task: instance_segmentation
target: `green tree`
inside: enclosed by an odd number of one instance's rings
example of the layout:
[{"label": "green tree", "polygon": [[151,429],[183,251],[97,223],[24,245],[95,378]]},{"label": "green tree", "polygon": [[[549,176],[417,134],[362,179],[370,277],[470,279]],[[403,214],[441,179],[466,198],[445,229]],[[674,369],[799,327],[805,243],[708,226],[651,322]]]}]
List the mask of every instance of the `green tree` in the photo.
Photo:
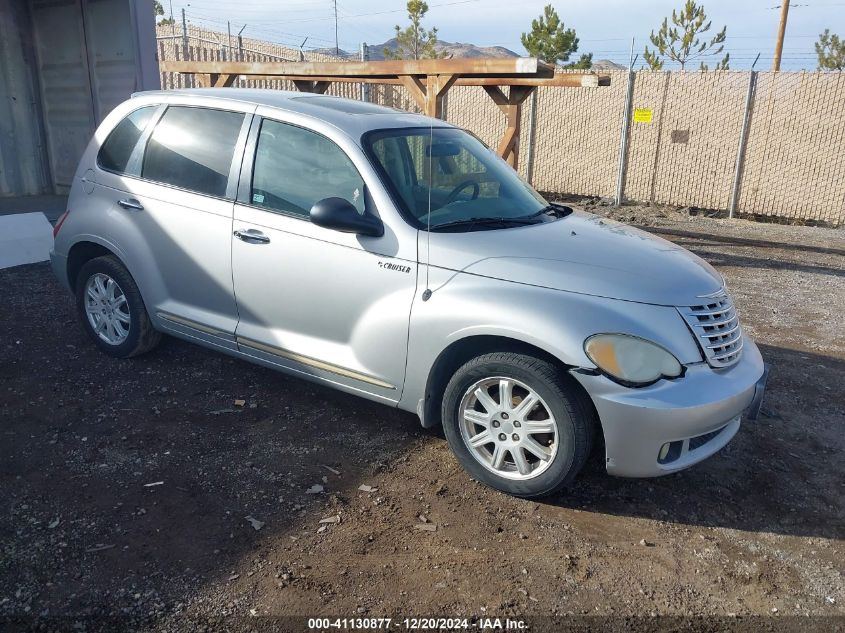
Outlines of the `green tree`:
[{"label": "green tree", "polygon": [[[650,33],[650,41],[656,47],[655,52],[645,46],[644,57],[651,70],[662,70],[666,59],[678,62],[683,70],[686,64],[705,57],[719,55],[723,51],[726,38],[726,26],[708,41],[699,37],[709,31],[712,23],[707,19],[703,6],[697,4],[692,0],[688,0],[678,13],[674,9],[671,18],[672,26],[665,17],[659,31]],[[725,54],[724,58],[716,64],[715,70],[727,70],[729,66],[729,54]],[[708,66],[702,60],[700,70],[708,70]]]},{"label": "green tree", "polygon": [[[153,0],[154,8],[154,14],[157,18],[165,14],[163,6],[159,0]],[[174,19],[172,18],[164,18],[157,20],[157,24],[162,25],[170,25],[174,23]]]},{"label": "green tree", "polygon": [[446,52],[436,51],[437,37],[437,28],[427,30],[422,26],[422,21],[429,8],[425,0],[408,0],[406,7],[411,24],[403,30],[398,24],[395,28],[397,44],[396,51],[386,48],[382,51],[387,59],[434,59],[446,57]]},{"label": "green tree", "polygon": [[[579,40],[574,29],[566,29],[558,14],[552,5],[546,5],[543,14],[536,19],[532,20],[531,32],[521,34],[521,41],[529,55],[547,63],[554,64],[561,62],[567,62],[572,54],[577,52]],[[582,54],[577,62],[563,65],[567,68],[589,69],[592,65],[592,54]]]},{"label": "green tree", "polygon": [[845,70],[845,41],[841,40],[838,35],[830,33],[829,29],[825,29],[815,46],[818,59],[818,70],[836,70],[841,71]]}]

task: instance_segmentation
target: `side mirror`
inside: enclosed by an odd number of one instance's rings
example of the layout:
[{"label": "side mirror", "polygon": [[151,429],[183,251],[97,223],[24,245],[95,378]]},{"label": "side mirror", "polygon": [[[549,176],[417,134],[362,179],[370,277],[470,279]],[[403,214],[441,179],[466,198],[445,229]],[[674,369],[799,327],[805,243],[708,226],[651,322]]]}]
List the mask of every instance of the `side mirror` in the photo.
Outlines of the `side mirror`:
[{"label": "side mirror", "polygon": [[384,227],[380,219],[370,213],[359,214],[356,208],[347,200],[337,197],[330,197],[316,202],[310,211],[310,219],[312,223],[322,227],[338,231],[374,237],[381,237],[384,233]]}]

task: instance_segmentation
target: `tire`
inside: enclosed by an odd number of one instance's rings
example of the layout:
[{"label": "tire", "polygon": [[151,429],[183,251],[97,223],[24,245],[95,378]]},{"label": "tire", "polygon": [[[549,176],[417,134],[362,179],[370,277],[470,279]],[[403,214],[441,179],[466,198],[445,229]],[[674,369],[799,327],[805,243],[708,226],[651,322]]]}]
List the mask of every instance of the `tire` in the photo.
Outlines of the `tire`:
[{"label": "tire", "polygon": [[[119,358],[128,358],[145,353],[157,346],[161,339],[161,334],[153,328],[138,287],[125,266],[115,256],[101,256],[86,262],[79,271],[75,286],[76,305],[83,327],[99,349],[106,354]],[[95,328],[95,322],[102,326],[99,330]],[[109,300],[109,296],[114,296],[114,301]],[[89,310],[94,310],[95,314],[91,315]],[[104,326],[102,318],[106,318]],[[101,301],[105,296],[106,302]]]},{"label": "tire", "polygon": [[[484,354],[471,360],[456,371],[445,389],[442,406],[444,432],[452,450],[465,469],[476,479],[500,491],[523,498],[536,498],[552,494],[569,485],[584,465],[590,453],[597,423],[593,407],[577,383],[552,363],[529,355],[507,352]],[[510,385],[505,393],[511,393],[510,404],[500,405],[503,379]],[[520,410],[519,404],[535,397],[536,404],[523,404],[528,410]],[[477,396],[479,388],[487,393],[489,400]],[[470,437],[481,445],[474,448],[470,445]]]}]

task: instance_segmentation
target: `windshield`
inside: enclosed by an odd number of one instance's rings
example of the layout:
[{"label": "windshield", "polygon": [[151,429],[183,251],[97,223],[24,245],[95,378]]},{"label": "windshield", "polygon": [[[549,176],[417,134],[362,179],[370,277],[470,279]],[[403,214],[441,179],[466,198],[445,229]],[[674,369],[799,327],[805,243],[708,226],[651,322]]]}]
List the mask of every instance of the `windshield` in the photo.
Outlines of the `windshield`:
[{"label": "windshield", "polygon": [[472,135],[459,128],[428,128],[389,129],[369,133],[365,138],[365,146],[372,160],[376,163],[401,206],[405,216],[419,229],[428,226],[429,202],[431,210],[430,223],[432,229],[469,221],[502,220],[508,221],[535,217],[548,207],[548,203],[524,181],[517,174],[511,167]]}]

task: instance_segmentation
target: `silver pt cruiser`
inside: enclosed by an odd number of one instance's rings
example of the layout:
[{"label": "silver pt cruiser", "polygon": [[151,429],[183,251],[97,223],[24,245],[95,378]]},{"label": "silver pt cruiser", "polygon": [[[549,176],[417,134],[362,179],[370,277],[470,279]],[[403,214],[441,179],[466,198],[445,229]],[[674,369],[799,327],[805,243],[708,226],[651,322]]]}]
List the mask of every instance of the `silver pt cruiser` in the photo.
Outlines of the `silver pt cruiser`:
[{"label": "silver pt cruiser", "polygon": [[642,478],[673,472],[699,462],[724,447],[738,431],[743,414],[753,418],[760,406],[767,372],[757,347],[743,332],[721,276],[705,262],[674,244],[632,228],[547,202],[475,136],[438,120],[328,96],[230,88],[140,93],[114,109],[96,132],[76,172],[66,213],[56,225],[52,264],[56,277],[74,293],[84,328],[102,352],[126,358],[152,350],[164,333],[416,413],[425,427],[441,425],[457,458],[475,479],[523,498],[546,495],[570,483],[586,461],[595,440],[603,439],[608,473]]}]

